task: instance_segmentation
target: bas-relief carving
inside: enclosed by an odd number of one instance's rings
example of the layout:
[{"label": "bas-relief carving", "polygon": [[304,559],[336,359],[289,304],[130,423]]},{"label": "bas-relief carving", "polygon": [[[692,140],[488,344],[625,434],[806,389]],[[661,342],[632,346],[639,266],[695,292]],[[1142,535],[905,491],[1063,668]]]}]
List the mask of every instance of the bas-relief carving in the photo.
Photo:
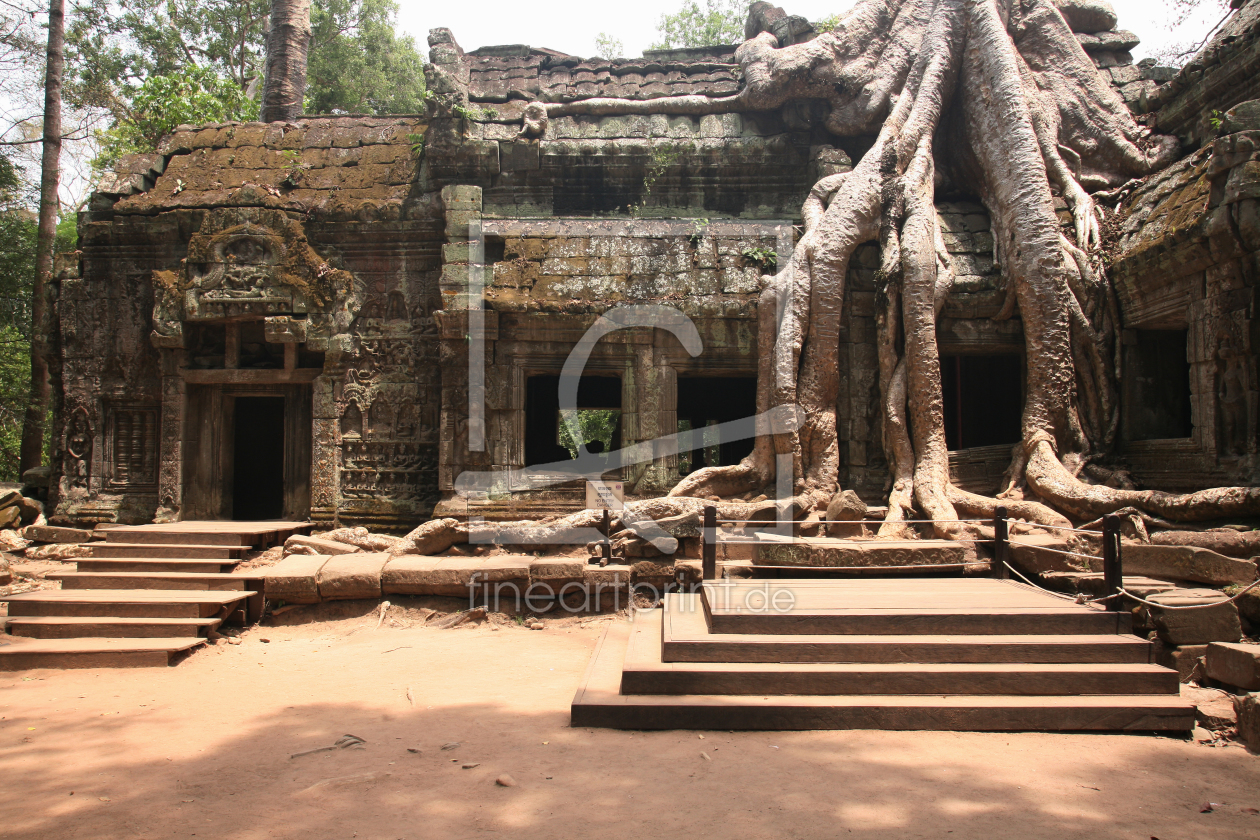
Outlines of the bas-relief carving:
[{"label": "bas-relief carving", "polygon": [[94,436],[92,420],[86,408],[81,405],[71,411],[66,433],[66,455],[64,475],[70,494],[83,493],[88,491],[94,443]]},{"label": "bas-relief carving", "polygon": [[306,340],[311,349],[322,350],[334,336],[346,333],[362,308],[365,290],[352,274],[331,264],[308,243],[301,224],[278,211],[255,208],[219,208],[207,214],[198,232],[190,239],[187,258],[173,271],[153,271],[154,301],[153,317],[154,343],[161,347],[182,347],[184,322],[292,315],[307,315]]},{"label": "bas-relief carving", "polygon": [[1242,456],[1255,451],[1254,384],[1254,361],[1245,348],[1243,339],[1230,327],[1224,326],[1218,332],[1212,357],[1214,365],[1214,394],[1217,405],[1217,453],[1219,457],[1228,458]]}]

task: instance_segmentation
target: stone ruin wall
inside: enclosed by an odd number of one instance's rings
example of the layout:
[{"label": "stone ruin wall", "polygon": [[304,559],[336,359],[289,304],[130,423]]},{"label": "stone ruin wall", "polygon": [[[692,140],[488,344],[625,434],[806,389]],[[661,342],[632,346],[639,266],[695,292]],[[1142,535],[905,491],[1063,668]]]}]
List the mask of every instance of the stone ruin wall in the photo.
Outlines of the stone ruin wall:
[{"label": "stone ruin wall", "polygon": [[[397,118],[316,117],[293,124],[181,127],[155,155],[130,158],[99,189],[82,219],[80,259],[65,261],[61,278],[63,367],[58,518],[65,522],[143,521],[158,513],[178,517],[185,429],[181,348],[153,346],[154,272],[176,272],[207,216],[277,210],[296,223],[322,261],[353,276],[356,294],[334,301],[347,324],[305,343],[324,360],[312,382],[310,509],[313,519],[399,531],[441,509],[498,517],[525,516],[572,507],[574,497],[521,488],[506,500],[453,499],[454,480],[462,470],[523,466],[522,389],[525,373],[554,369],[598,315],[619,303],[663,303],[684,311],[700,328],[707,352],[694,360],[664,331],[630,330],[599,342],[591,369],[619,372],[623,385],[623,444],[674,431],[672,382],[681,372],[756,375],[756,280],[762,269],[742,255],[750,247],[774,248],[773,225],[797,221],[804,194],[819,176],[842,170],[865,150],[863,139],[837,140],[824,132],[816,104],[796,102],[775,113],[677,117],[568,117],[552,120],[542,141],[517,138],[524,104],[603,95],[645,98],[682,93],[730,94],[739,86],[731,48],[658,52],[633,60],[588,60],[518,45],[464,53],[446,30],[434,30],[428,80],[434,95],[429,115]],[[889,484],[880,431],[874,314],[875,245],[856,254],[846,285],[838,410],[843,485],[881,503]],[[1023,352],[1019,320],[993,321],[1003,297],[985,208],[962,194],[943,196],[938,208],[959,282],[939,325],[943,353]],[[473,221],[502,243],[505,258],[487,267],[487,446],[476,453],[468,446],[467,319]],[[1080,33],[1085,48],[1136,112],[1166,102],[1181,76],[1146,62],[1134,66],[1128,32]],[[1208,439],[1174,458],[1132,456],[1136,475],[1154,487],[1213,482],[1246,466],[1208,467],[1215,451]],[[955,480],[970,490],[993,491],[1010,459],[1008,445],[950,454]],[[1124,309],[1138,313],[1158,296],[1142,249],[1125,240],[1116,273]],[[671,485],[677,464],[665,454],[633,481],[641,494],[656,494]],[[1196,361],[1196,431],[1214,409],[1204,348]],[[1145,184],[1146,202],[1159,204],[1174,175]],[[1238,348],[1254,357],[1247,319]],[[1237,276],[1255,276],[1240,250]],[[1160,246],[1175,251],[1189,247],[1174,237]]]}]

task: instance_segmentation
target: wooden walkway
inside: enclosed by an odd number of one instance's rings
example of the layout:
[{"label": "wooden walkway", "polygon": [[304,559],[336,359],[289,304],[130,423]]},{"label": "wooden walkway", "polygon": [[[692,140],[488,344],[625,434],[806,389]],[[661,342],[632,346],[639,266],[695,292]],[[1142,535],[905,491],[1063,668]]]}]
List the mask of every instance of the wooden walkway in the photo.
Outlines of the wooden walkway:
[{"label": "wooden walkway", "polygon": [[873,729],[1187,731],[1194,725],[1194,708],[1180,699],[1176,672],[1151,663],[1151,644],[1130,634],[1128,614],[1109,612],[1054,597],[1023,584],[989,579],[905,579],[901,580],[777,580],[706,582],[699,594],[668,595],[662,609],[639,613],[633,623],[617,622],[604,635],[572,704],[573,725],[636,729]]}]

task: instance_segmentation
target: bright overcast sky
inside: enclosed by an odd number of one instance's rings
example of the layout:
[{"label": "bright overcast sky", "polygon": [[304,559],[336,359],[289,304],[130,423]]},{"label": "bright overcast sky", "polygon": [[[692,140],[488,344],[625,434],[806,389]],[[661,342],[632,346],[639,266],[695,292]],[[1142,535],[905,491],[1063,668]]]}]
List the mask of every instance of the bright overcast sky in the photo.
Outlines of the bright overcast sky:
[{"label": "bright overcast sky", "polygon": [[[449,27],[462,47],[468,50],[487,45],[522,43],[550,48],[581,56],[595,55],[595,37],[602,31],[622,40],[627,56],[638,56],[656,37],[656,25],[661,15],[678,10],[682,0],[640,0],[623,3],[601,3],[590,0],[546,0],[537,3],[499,0],[463,2],[450,7],[440,3],[402,1],[399,16],[399,28],[414,36],[424,50],[429,28]],[[1139,58],[1169,42],[1197,42],[1223,13],[1216,7],[1198,14],[1177,32],[1170,32],[1169,3],[1164,0],[1111,0],[1119,15],[1120,27],[1134,32],[1144,41],[1135,53]],[[781,5],[790,13],[817,20],[853,5],[847,0],[787,0]]]}]

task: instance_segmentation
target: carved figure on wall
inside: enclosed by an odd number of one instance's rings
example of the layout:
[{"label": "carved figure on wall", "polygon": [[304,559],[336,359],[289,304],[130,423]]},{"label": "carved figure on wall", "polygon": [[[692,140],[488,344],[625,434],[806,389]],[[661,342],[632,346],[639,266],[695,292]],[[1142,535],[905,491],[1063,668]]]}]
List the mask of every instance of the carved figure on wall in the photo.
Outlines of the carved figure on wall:
[{"label": "carved figure on wall", "polygon": [[1215,388],[1218,410],[1218,428],[1217,449],[1220,456],[1230,457],[1246,454],[1250,437],[1248,402],[1248,355],[1238,347],[1238,342],[1231,334],[1221,336],[1215,355]]},{"label": "carved figure on wall", "polygon": [[66,476],[71,488],[86,489],[89,482],[91,457],[93,446],[93,434],[90,420],[86,409],[81,406],[73,410],[67,430],[66,452],[67,456]]}]

